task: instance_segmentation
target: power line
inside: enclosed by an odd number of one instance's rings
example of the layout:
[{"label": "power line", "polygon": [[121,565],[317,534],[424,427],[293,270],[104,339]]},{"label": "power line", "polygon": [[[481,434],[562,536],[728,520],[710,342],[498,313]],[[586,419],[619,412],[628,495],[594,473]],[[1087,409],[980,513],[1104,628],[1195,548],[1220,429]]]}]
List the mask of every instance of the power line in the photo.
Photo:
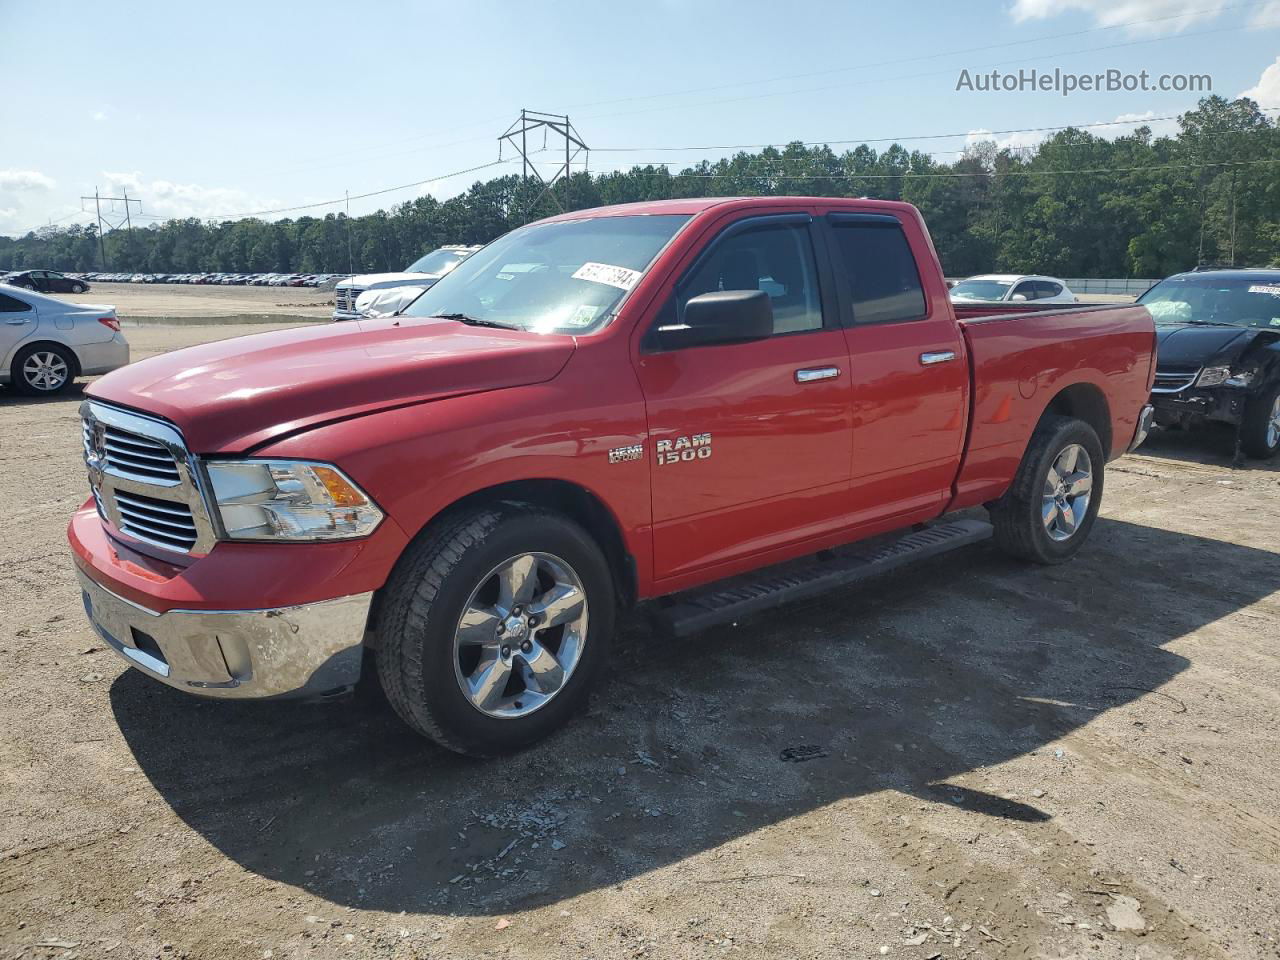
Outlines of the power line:
[{"label": "power line", "polygon": [[[574,104],[575,107],[590,107],[658,99],[799,79],[830,75],[880,67],[936,59],[940,56],[955,56],[1015,46],[1066,39],[1078,36],[1174,20],[1191,18],[1206,14],[1218,15],[1233,10],[1250,9],[1268,5],[1266,0],[1223,7],[1216,7],[1057,34],[965,48],[904,58],[896,58],[824,70],[784,75],[653,94],[647,94]],[[1151,38],[1151,42],[1171,37]]]},{"label": "power line", "polygon": [[232,214],[203,216],[198,219],[211,220],[231,220],[293,212],[301,210],[344,204],[352,200],[359,200],[416,187],[512,162],[509,160],[499,159],[460,170],[427,178],[422,180],[350,196],[288,207]]},{"label": "power line", "polygon": [[[585,119],[599,119],[643,113],[706,107],[783,96],[811,93],[854,86],[912,79],[954,73],[956,67],[948,67],[943,69],[889,77],[877,77],[822,86],[761,93],[695,103],[663,106],[639,110],[590,115]],[[1280,25],[1278,20],[1266,23],[1241,25],[1210,30],[1123,42],[1090,48],[1056,52],[986,64],[973,72],[981,72],[990,68],[1059,58],[1081,54],[1088,54],[1175,39],[1193,38],[1245,29],[1258,29]]]},{"label": "power line", "polygon": [[[915,179],[937,179],[1000,176],[1004,177],[1108,173],[1143,172],[1158,170],[1187,169],[1197,169],[1215,167],[1233,167],[1257,165],[1280,164],[1280,158],[1260,160],[1181,164],[1163,164],[1132,167],[1106,167],[1062,170],[1033,170],[985,171],[934,173],[919,173],[908,170],[892,174],[860,174],[785,175],[757,174],[762,179],[796,181],[819,180],[852,180]],[[677,173],[669,175],[674,179],[737,179],[753,176],[752,174],[712,174]]]}]

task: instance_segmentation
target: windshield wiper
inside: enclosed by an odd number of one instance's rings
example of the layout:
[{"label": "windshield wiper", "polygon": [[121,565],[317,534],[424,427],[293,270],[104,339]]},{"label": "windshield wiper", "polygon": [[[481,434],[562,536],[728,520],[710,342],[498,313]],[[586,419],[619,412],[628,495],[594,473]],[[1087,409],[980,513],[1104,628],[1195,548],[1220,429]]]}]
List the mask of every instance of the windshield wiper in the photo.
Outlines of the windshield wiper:
[{"label": "windshield wiper", "polygon": [[470,326],[487,327],[514,330],[524,330],[525,328],[518,325],[495,320],[474,317],[458,312],[435,315],[431,318],[453,320]]}]

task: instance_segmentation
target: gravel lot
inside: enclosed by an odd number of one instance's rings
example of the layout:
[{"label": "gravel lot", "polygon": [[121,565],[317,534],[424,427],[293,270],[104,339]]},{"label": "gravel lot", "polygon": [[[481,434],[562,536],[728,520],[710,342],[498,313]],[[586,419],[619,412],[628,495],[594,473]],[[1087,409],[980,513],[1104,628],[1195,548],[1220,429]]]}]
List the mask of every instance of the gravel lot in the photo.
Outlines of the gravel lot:
[{"label": "gravel lot", "polygon": [[[477,763],[442,752],[408,734],[371,689],[335,705],[202,703],[127,671],[85,624],[63,533],[68,516],[87,494],[78,449],[77,392],[36,402],[0,392],[0,494],[8,532],[0,548],[0,954],[15,957],[905,957],[1251,958],[1280,956],[1280,766],[1275,749],[1280,708],[1280,463],[1231,469],[1229,433],[1166,434],[1109,468],[1103,512],[1086,552],[1065,567],[1031,568],[979,546],[867,586],[787,608],[680,643],[653,639],[640,616],[625,624],[615,661],[590,713],[554,739],[512,759]],[[144,326],[128,331],[137,357],[270,326]],[[84,299],[118,303],[127,317],[163,290],[102,285]],[[316,294],[249,287],[233,292],[280,304]],[[198,288],[178,288],[157,316],[173,315]]]},{"label": "gravel lot", "polygon": [[96,283],[88,292],[79,295],[57,294],[59,298],[74,302],[114,305],[121,319],[128,321],[207,324],[212,320],[219,324],[264,322],[264,318],[329,318],[333,309],[333,291],[308,288],[165,284]]}]

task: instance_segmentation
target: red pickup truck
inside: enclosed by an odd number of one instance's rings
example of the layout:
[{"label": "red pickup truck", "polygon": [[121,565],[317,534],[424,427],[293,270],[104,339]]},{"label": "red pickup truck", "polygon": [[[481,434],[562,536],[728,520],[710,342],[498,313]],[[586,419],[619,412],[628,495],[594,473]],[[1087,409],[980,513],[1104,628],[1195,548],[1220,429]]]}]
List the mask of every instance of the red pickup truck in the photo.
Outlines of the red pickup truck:
[{"label": "red pickup truck", "polygon": [[[96,381],[81,409],[91,494],[68,530],[89,619],[108,643],[144,673],[187,692],[224,697],[325,696],[350,690],[369,659],[392,705],[410,726],[454,750],[484,755],[517,748],[547,734],[581,706],[606,659],[617,613],[642,600],[664,628],[683,634],[992,536],[999,548],[1032,561],[1055,564],[1079,551],[1099,511],[1105,464],[1143,440],[1149,424],[1155,328],[1142,306],[956,313],[921,215],[907,203],[821,198],[715,198],[646,203],[574,212],[519,228],[478,251],[396,317],[256,335],[149,358]],[[990,521],[955,512],[985,506]]]}]

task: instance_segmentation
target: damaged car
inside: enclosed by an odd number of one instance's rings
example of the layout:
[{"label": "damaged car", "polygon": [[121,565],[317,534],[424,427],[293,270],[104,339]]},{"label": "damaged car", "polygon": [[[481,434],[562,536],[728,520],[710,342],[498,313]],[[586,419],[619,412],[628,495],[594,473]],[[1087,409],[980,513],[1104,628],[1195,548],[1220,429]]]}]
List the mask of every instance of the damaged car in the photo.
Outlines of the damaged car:
[{"label": "damaged car", "polygon": [[1167,427],[1192,427],[1209,420],[1237,426],[1236,453],[1262,459],[1274,456],[1280,448],[1280,269],[1254,270],[1234,269],[1180,274],[1167,278],[1150,289],[1137,301],[1148,308],[1156,323],[1158,346],[1157,368],[1152,394],[1156,425]]}]

